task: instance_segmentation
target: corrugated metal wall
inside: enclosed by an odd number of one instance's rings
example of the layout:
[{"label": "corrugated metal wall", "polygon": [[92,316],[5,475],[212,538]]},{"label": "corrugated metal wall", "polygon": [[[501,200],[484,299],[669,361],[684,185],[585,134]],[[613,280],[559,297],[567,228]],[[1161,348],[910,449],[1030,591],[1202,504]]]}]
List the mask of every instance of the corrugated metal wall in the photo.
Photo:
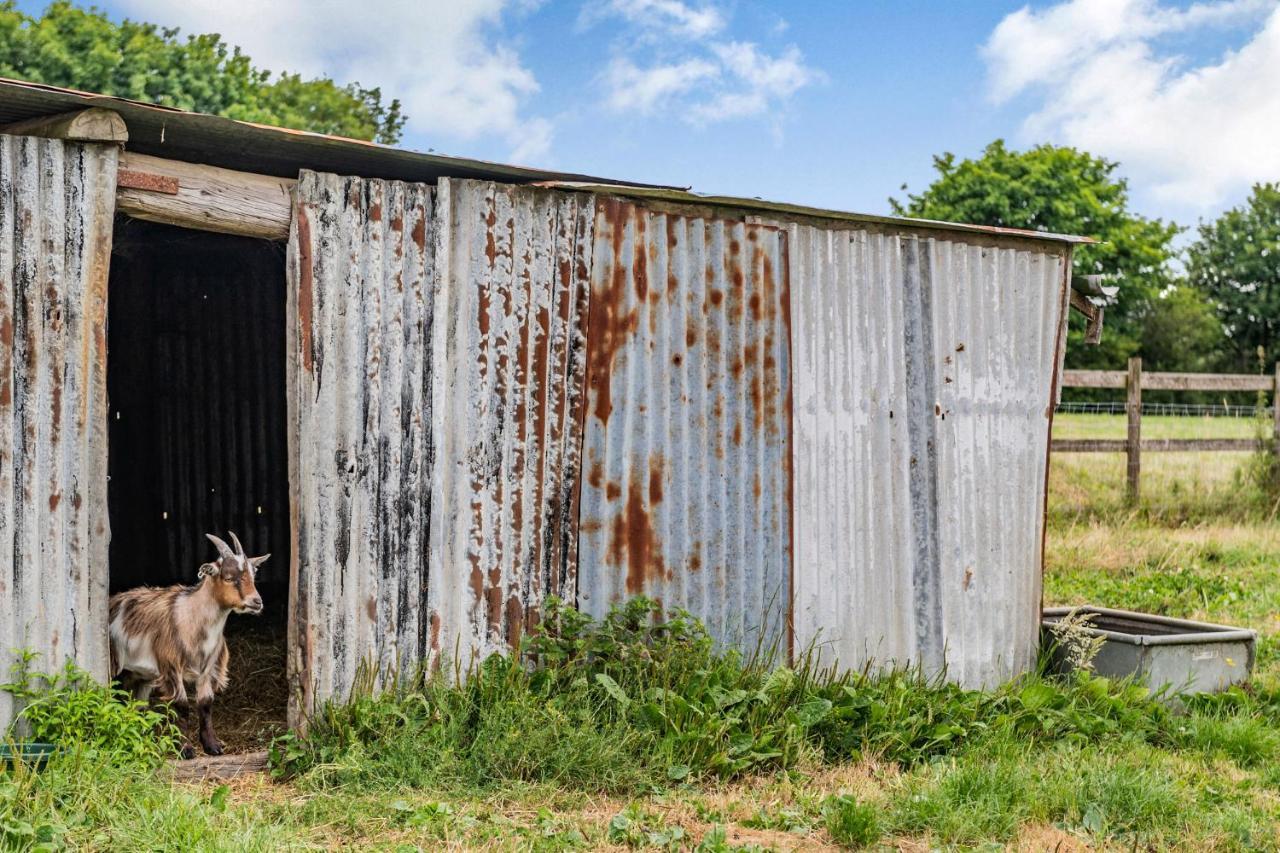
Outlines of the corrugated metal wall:
[{"label": "corrugated metal wall", "polygon": [[288,256],[288,404],[291,483],[294,495],[290,627],[291,719],[316,699],[347,696],[359,665],[368,658],[381,667],[427,657],[437,618],[428,604],[428,561],[431,476],[435,457],[431,439],[433,362],[429,344],[433,317],[433,190],[423,185],[303,173],[298,182]]},{"label": "corrugated metal wall", "polygon": [[577,570],[577,487],[580,469],[582,394],[586,350],[583,331],[592,257],[594,201],[592,196],[476,181],[442,180],[439,185],[438,265],[443,286],[437,301],[441,327],[435,339],[437,359],[446,366],[437,385],[434,430],[440,443],[440,463],[433,499],[440,539],[432,576],[443,623],[443,651],[463,663],[514,646],[522,632],[537,621],[544,598],[553,594],[572,602]]},{"label": "corrugated metal wall", "polygon": [[656,205],[601,198],[596,221],[588,337],[589,365],[580,533],[579,604],[599,616],[612,604],[642,593],[701,618],[718,641],[752,648],[757,641],[786,653],[790,586],[790,307],[784,230],[703,211],[666,210]]},{"label": "corrugated metal wall", "polygon": [[[100,680],[107,676],[106,596],[108,578],[106,336],[108,266],[115,201],[116,149],[0,135],[0,671],[8,672],[12,648],[29,648],[41,654],[37,667],[48,672],[70,657]],[[15,711],[10,696],[0,692],[0,731]]]},{"label": "corrugated metal wall", "polygon": [[795,316],[796,648],[815,643],[825,658],[853,668],[871,659],[883,665],[921,664],[932,673],[946,666],[949,676],[967,685],[993,684],[1030,666],[1038,639],[1042,527],[1051,394],[1066,306],[1068,258],[1063,247],[976,238],[963,240],[913,230],[900,232],[791,225],[792,308]]}]

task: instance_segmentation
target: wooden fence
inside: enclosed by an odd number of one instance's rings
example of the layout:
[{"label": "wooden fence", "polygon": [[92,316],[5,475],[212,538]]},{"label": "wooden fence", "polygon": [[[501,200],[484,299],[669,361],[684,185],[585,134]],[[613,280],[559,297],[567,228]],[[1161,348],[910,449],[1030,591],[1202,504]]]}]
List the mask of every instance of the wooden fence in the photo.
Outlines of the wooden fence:
[{"label": "wooden fence", "polygon": [[1087,388],[1114,388],[1126,390],[1127,433],[1126,439],[1052,439],[1052,452],[1124,452],[1127,457],[1127,489],[1131,499],[1138,498],[1142,452],[1203,451],[1255,451],[1263,448],[1266,443],[1258,439],[1208,438],[1200,439],[1141,439],[1141,390],[1197,391],[1270,392],[1273,400],[1273,444],[1280,453],[1280,371],[1280,362],[1276,365],[1274,375],[1142,372],[1140,358],[1130,358],[1127,371],[1065,370],[1063,376],[1062,387]]}]

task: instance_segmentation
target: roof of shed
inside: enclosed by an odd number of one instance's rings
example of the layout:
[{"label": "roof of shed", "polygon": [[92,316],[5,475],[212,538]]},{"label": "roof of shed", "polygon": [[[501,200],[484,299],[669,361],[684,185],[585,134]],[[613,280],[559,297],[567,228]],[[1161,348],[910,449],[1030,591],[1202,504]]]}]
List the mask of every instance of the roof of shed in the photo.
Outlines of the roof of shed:
[{"label": "roof of shed", "polygon": [[445,177],[541,184],[659,198],[671,201],[729,206],[741,209],[906,227],[939,229],[1068,243],[1094,242],[1089,238],[1018,229],[861,214],[739,197],[697,195],[685,188],[566,173],[409,150],[361,140],[264,125],[121,98],[0,77],[0,127],[20,121],[93,107],[115,110],[124,120],[129,132],[128,149],[139,153],[280,177],[295,177],[303,169],[396,180],[430,182]]}]

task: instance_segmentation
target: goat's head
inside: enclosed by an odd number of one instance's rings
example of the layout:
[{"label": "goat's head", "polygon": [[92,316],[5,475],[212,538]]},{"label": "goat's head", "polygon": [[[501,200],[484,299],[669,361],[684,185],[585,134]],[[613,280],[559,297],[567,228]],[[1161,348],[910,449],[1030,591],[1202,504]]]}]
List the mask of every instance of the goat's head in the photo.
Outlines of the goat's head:
[{"label": "goat's head", "polygon": [[215,600],[224,608],[240,613],[259,614],[263,609],[263,601],[256,588],[255,579],[257,568],[269,558],[270,554],[249,558],[235,534],[231,533],[231,538],[235,546],[234,550],[222,540],[211,534],[205,534],[218,551],[218,559],[200,566],[200,578],[209,580]]}]

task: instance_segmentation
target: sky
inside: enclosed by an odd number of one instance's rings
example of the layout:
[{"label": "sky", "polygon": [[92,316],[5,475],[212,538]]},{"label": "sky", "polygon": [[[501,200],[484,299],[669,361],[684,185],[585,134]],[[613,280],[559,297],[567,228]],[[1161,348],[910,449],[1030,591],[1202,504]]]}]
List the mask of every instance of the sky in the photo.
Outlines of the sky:
[{"label": "sky", "polygon": [[[375,85],[401,100],[409,118],[403,145],[415,149],[870,213],[888,213],[888,198],[928,186],[934,154],[976,155],[995,138],[1021,148],[1044,142],[1076,146],[1120,162],[1137,212],[1190,225],[1244,201],[1253,182],[1280,180],[1280,0],[1070,0],[1024,4],[991,0],[764,2],[737,0],[98,0],[107,13],[199,32],[218,32],[264,67]],[[37,13],[44,3],[22,0],[20,8]]]}]

